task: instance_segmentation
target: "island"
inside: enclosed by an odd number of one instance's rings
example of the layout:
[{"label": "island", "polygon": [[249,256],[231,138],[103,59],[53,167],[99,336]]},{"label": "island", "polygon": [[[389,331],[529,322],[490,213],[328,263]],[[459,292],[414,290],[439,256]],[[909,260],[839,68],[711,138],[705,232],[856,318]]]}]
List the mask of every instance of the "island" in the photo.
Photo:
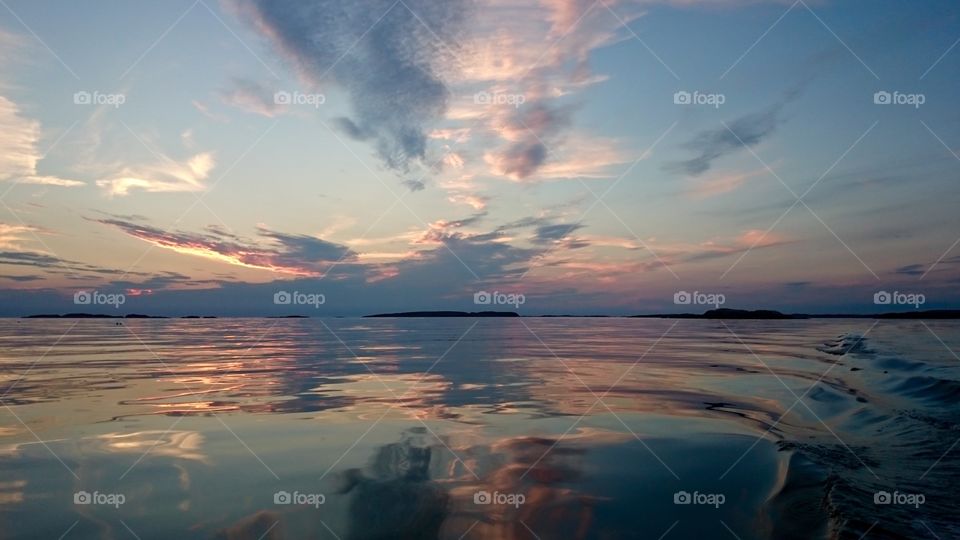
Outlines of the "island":
[{"label": "island", "polygon": [[382,314],[365,315],[364,318],[413,318],[417,317],[421,318],[456,317],[519,317],[519,313],[513,312],[490,311],[474,312],[450,311],[414,311],[412,312],[386,313]]}]

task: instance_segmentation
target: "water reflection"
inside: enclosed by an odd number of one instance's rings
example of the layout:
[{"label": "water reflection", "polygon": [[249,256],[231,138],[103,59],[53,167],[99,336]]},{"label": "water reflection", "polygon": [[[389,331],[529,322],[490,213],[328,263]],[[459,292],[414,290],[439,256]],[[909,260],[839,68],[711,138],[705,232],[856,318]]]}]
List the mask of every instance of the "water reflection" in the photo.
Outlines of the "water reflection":
[{"label": "water reflection", "polygon": [[[221,538],[656,538],[672,527],[670,538],[723,537],[728,526],[741,539],[783,537],[791,530],[836,532],[837,537],[858,536],[880,518],[870,534],[904,536],[922,521],[948,537],[954,522],[945,494],[960,476],[960,462],[949,452],[959,420],[953,402],[960,375],[950,352],[907,323],[882,323],[856,351],[848,350],[858,321],[736,322],[732,332],[719,323],[622,320],[482,320],[468,333],[473,320],[252,320],[82,321],[47,354],[50,338],[68,329],[71,321],[0,321],[0,394],[7,409],[0,407],[0,538],[43,537],[99,538],[128,536],[128,527],[142,537]],[[927,493],[928,504],[914,515],[889,507],[881,515],[870,505],[872,492],[893,485]],[[721,509],[674,506],[672,494],[680,490],[721,491],[730,502]],[[327,502],[321,508],[273,505],[272,495],[283,488],[325,492]],[[73,505],[73,492],[98,490],[124,492],[128,502],[118,509]],[[520,505],[477,503],[477,493],[523,496]],[[956,343],[960,330],[943,324],[933,327],[946,343]]]}]

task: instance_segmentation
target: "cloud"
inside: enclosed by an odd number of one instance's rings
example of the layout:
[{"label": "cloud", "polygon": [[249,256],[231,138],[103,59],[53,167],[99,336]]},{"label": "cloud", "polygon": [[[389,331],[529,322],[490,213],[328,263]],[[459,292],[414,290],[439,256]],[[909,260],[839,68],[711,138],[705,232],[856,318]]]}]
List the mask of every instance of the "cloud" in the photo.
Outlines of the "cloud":
[{"label": "cloud", "polygon": [[553,243],[564,239],[583,226],[579,224],[551,224],[538,226],[535,230],[535,234],[533,238],[533,242],[539,244],[544,244]]},{"label": "cloud", "polygon": [[917,276],[923,275],[926,271],[929,265],[923,264],[909,264],[895,269],[894,273],[902,275]]},{"label": "cloud", "polygon": [[253,80],[240,78],[234,78],[229,87],[220,91],[220,99],[225,104],[249,112],[272,118],[280,113],[282,108],[274,100],[274,91]]},{"label": "cloud", "polygon": [[754,147],[773,134],[782,122],[781,113],[785,106],[792,102],[801,94],[807,81],[805,81],[786,92],[782,99],[766,109],[740,117],[726,125],[713,129],[702,131],[682,146],[688,150],[695,152],[697,156],[683,161],[667,164],[665,169],[685,173],[691,176],[697,176],[709,170],[717,159],[740,151],[747,147]]},{"label": "cloud", "polygon": [[235,5],[294,67],[303,78],[317,85],[333,82],[348,92],[353,113],[351,118],[340,119],[337,124],[353,138],[375,141],[377,153],[388,166],[399,171],[407,171],[411,161],[424,159],[426,154],[427,124],[442,117],[447,107],[448,91],[441,74],[453,59],[446,47],[457,42],[455,34],[467,6],[463,1],[410,0],[399,3],[388,0],[370,0],[362,2],[344,2],[333,0],[231,0]]},{"label": "cloud", "polygon": [[12,249],[16,250],[21,248],[25,240],[25,236],[29,234],[35,234],[41,231],[36,227],[25,225],[18,225],[14,224],[0,223],[0,249]]},{"label": "cloud", "polygon": [[45,278],[35,275],[17,275],[19,276],[3,275],[5,276],[0,276],[0,278],[17,282],[24,282],[41,281]]},{"label": "cloud", "polygon": [[412,180],[408,179],[401,182],[401,184],[408,188],[412,192],[421,191],[425,189],[425,183],[421,180]]},{"label": "cloud", "polygon": [[196,192],[205,190],[204,182],[216,164],[213,153],[205,152],[195,155],[183,162],[178,162],[164,156],[162,160],[152,164],[127,167],[108,178],[96,181],[97,186],[105,189],[112,195],[125,196],[133,189],[139,189],[148,192]]},{"label": "cloud", "polygon": [[687,190],[687,195],[693,198],[700,199],[707,198],[720,195],[734,191],[740,188],[751,179],[769,172],[764,167],[753,171],[728,173],[712,176],[703,180]]},{"label": "cloud", "polygon": [[486,208],[490,198],[482,195],[459,193],[454,193],[447,197],[448,201],[454,204],[460,204],[469,206],[476,210],[483,210]]},{"label": "cloud", "polygon": [[534,139],[513,144],[502,151],[486,154],[485,159],[494,174],[508,177],[517,180],[521,180],[531,176],[546,160],[548,151],[544,144]]},{"label": "cloud", "polygon": [[114,227],[133,237],[175,252],[215,260],[232,265],[265,270],[286,274],[305,276],[321,275],[335,263],[342,260],[352,261],[356,254],[347,247],[307,235],[281,233],[261,226],[257,230],[259,236],[267,240],[264,244],[247,241],[231,234],[225,234],[217,228],[209,229],[207,233],[193,233],[166,231],[146,224],[114,218],[92,220]]},{"label": "cloud", "polygon": [[668,165],[669,169],[680,171],[692,176],[697,176],[710,169],[714,161],[722,157],[739,151],[746,147],[756,146],[765,138],[774,132],[779,123],[778,116],[780,107],[774,107],[761,112],[747,115],[731,122],[728,126],[702,132],[683,146],[687,149],[696,152],[696,156],[687,160]]},{"label": "cloud", "polygon": [[61,178],[56,176],[38,175],[37,166],[43,157],[38,149],[41,131],[39,122],[23,117],[18,106],[7,98],[0,96],[0,130],[4,134],[0,139],[0,181],[12,180],[18,183],[46,185],[65,187],[76,187],[86,185],[81,181]]}]

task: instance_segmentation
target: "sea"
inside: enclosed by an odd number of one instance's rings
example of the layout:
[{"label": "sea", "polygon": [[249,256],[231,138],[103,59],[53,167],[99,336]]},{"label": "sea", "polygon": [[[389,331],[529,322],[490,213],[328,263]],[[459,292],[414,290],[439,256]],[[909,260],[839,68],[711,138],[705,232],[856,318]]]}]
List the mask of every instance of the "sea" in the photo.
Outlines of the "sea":
[{"label": "sea", "polygon": [[730,320],[627,318],[464,318],[0,319],[0,538],[21,539],[388,539],[677,539],[960,538],[960,404],[960,322],[850,319]]}]

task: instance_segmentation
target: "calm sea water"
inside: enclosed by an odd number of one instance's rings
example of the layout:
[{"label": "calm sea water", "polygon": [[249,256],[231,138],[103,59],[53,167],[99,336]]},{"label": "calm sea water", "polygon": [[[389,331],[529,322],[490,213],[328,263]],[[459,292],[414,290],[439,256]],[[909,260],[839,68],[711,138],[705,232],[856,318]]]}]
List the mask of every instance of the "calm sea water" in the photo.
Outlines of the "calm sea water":
[{"label": "calm sea water", "polygon": [[522,319],[282,319],[135,320],[0,320],[0,538],[453,538],[861,538],[951,538],[960,535],[955,486],[960,485],[960,358],[960,325],[952,322],[796,321]]}]

